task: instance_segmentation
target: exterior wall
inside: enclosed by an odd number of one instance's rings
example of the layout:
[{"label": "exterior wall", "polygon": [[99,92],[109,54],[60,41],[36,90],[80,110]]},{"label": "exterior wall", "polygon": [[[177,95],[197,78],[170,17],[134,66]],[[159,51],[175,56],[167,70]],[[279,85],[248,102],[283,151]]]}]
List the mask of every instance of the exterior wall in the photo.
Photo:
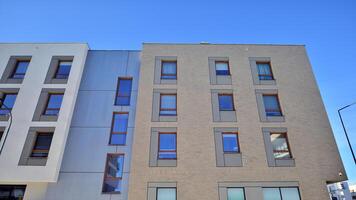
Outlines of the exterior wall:
[{"label": "exterior wall", "polygon": [[[5,90],[15,88],[19,90],[12,112],[12,125],[7,136],[6,143],[4,143],[4,136],[0,143],[5,146],[0,156],[0,184],[23,184],[30,183],[27,188],[39,188],[47,186],[39,182],[56,182],[58,177],[59,171],[62,161],[63,153],[78,92],[88,48],[87,44],[0,44],[0,73],[4,72],[11,56],[30,56],[32,57],[23,81],[19,83],[0,83],[1,90]],[[19,166],[19,162],[30,127],[54,127],[55,129],[48,158],[45,166]],[[59,115],[58,120],[54,121],[34,121],[32,120],[42,88],[64,89],[65,91]],[[74,58],[67,84],[44,84],[46,75],[53,56],[74,56]],[[0,121],[0,127],[9,127],[9,121]],[[28,192],[36,195],[38,192]]]},{"label": "exterior wall", "polygon": [[[72,121],[68,140],[66,146],[64,158],[61,168],[58,183],[49,183],[45,200],[77,199],[114,200],[122,200],[127,199],[128,183],[129,179],[131,152],[131,145],[133,138],[135,114],[135,109],[139,76],[139,60],[140,52],[136,51],[102,51],[90,50],[88,55],[80,87],[74,115]],[[125,154],[124,167],[124,171],[121,194],[102,194],[103,180],[107,153],[121,153]],[[125,146],[117,146],[109,145],[110,132],[113,112],[129,112],[128,132]],[[132,77],[133,81],[130,106],[114,106],[118,77]]]},{"label": "exterior wall", "polygon": [[[196,199],[219,200],[219,183],[234,183],[238,185],[253,183],[252,187],[259,187],[264,185],[275,186],[291,183],[299,186],[301,198],[305,199],[324,200],[329,198],[326,182],[335,182],[347,179],[318,89],[306,53],[304,46],[252,45],[184,45],[144,44],[141,63],[135,132],[132,155],[129,194],[129,200],[143,200],[152,198],[148,188],[149,182],[177,183],[177,195],[180,200]],[[150,133],[152,128],[168,127],[177,128],[177,167],[149,167],[150,143]],[[295,159],[295,167],[268,167],[262,129],[269,127],[276,128],[285,126],[288,130],[288,136],[291,150]],[[216,167],[216,161],[214,139],[214,128],[227,128],[231,127],[238,128],[242,161],[242,167]],[[152,121],[152,101],[153,91],[162,89],[177,90],[177,121],[164,121],[156,122]],[[213,122],[211,89],[233,90],[237,118],[237,122]],[[277,89],[284,116],[284,121],[261,122],[259,114],[255,90]],[[177,84],[155,84],[154,74],[155,62],[155,57],[177,57]],[[209,76],[209,58],[224,57],[229,59],[232,85],[212,85]],[[258,57],[270,58],[276,83],[254,85],[249,59]],[[248,198],[254,196],[252,192],[245,196]]]}]

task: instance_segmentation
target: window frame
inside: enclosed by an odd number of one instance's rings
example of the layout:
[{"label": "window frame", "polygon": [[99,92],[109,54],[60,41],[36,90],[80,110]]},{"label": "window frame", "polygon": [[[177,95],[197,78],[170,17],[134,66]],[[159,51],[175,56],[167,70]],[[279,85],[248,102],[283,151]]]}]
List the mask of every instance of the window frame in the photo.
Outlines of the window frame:
[{"label": "window frame", "polygon": [[[218,76],[231,76],[230,65],[229,66],[229,61],[214,60],[216,61],[214,63],[215,67],[214,65],[215,69],[215,75]],[[217,74],[216,64],[217,64],[220,63],[226,63],[227,65],[227,74]]]},{"label": "window frame", "polygon": [[[177,93],[160,93],[159,109],[159,116],[177,116]],[[173,109],[167,108],[163,108],[162,110],[162,96],[175,96],[175,108]],[[161,114],[161,111],[175,111],[175,114]]]},{"label": "window frame", "polygon": [[[282,110],[280,103],[279,96],[278,94],[262,94],[262,98],[265,112],[267,118],[268,117],[282,117],[284,116]],[[276,112],[275,110],[271,110],[267,111],[267,110],[266,106],[264,102],[264,97],[267,96],[265,97],[271,96],[276,97],[278,108],[278,113],[279,111],[280,115],[268,115],[268,112]]]},{"label": "window frame", "polygon": [[[163,80],[177,80],[178,76],[177,78],[177,73],[178,65],[177,60],[161,60],[161,72],[160,79]],[[175,63],[175,74],[168,73],[164,73],[163,70],[164,63]],[[163,76],[174,77],[176,78],[163,78]]]},{"label": "window frame", "polygon": [[[10,107],[3,107],[5,98],[7,97],[5,96],[12,95],[16,95],[16,96],[14,103],[15,106],[15,103],[18,95],[18,93],[14,92],[4,92],[3,95],[2,99],[1,97],[2,105],[0,106],[0,110],[8,110],[10,114],[10,111],[11,113],[14,106],[13,107],[9,108]],[[2,114],[0,114],[0,116],[4,116],[8,115],[8,113],[4,115]]]},{"label": "window frame", "polygon": [[[286,160],[293,159],[293,155],[291,151],[289,140],[287,132],[270,132],[270,138],[272,147],[272,151],[274,159],[279,160]],[[275,150],[273,148],[273,144],[271,138],[271,136],[274,134],[279,134],[284,135],[284,137],[286,141],[288,151],[289,155],[289,157],[287,158],[277,158],[274,156]],[[284,151],[280,152],[276,152],[279,153],[283,153]]]},{"label": "window frame", "polygon": [[[235,110],[234,97],[232,93],[218,93],[218,101],[219,111],[237,111]],[[231,97],[232,105],[232,110],[226,109],[221,109],[220,104],[220,96],[229,96]]]},{"label": "window frame", "polygon": [[[111,125],[109,141],[109,145],[112,146],[125,146],[126,144],[127,132],[129,121],[129,112],[113,112]],[[127,114],[128,117],[127,118],[126,132],[114,132],[113,130],[115,121],[115,117],[116,113],[118,115],[123,114]],[[123,144],[112,144],[112,135],[116,135],[114,134],[121,135],[119,134],[124,135],[125,135],[125,143]]]},{"label": "window frame", "polygon": [[[69,78],[70,72],[73,64],[73,60],[60,60],[59,59],[58,64],[56,68],[56,70],[54,74],[53,79],[64,79],[64,80]],[[67,74],[58,74],[60,67],[62,62],[71,62],[71,66],[70,69],[66,77],[62,77],[62,78],[56,76],[61,75],[65,75]]]},{"label": "window frame", "polygon": [[[272,70],[272,66],[271,61],[256,61],[257,73],[257,74],[259,81],[273,81],[275,80],[274,75]],[[269,65],[269,69],[271,73],[270,75],[264,75],[259,74],[259,67],[258,65],[260,64],[267,64]],[[266,77],[271,77],[271,79],[261,79],[261,76]]]},{"label": "window frame", "polygon": [[[29,65],[31,61],[31,59],[25,60],[18,60],[17,58],[15,65],[15,66],[12,71],[9,77],[11,79],[24,79]],[[18,68],[20,62],[27,62],[28,64],[26,68],[26,69],[25,73],[21,73],[17,74],[16,72]],[[21,78],[17,78],[13,76],[18,75],[20,75],[19,74],[24,76]]]},{"label": "window frame", "polygon": [[263,193],[263,189],[266,188],[274,189],[278,189],[281,200],[283,200],[282,191],[281,189],[286,188],[293,188],[297,189],[299,198],[300,200],[302,199],[300,194],[300,190],[299,187],[295,186],[287,186],[283,187],[262,187],[262,195]]},{"label": "window frame", "polygon": [[[50,149],[51,149],[51,146],[53,138],[53,133],[51,132],[37,132],[36,135],[36,137],[33,144],[31,152],[29,157],[32,158],[48,158]],[[52,136],[51,141],[49,145],[49,148],[44,150],[34,148],[36,147],[36,145],[38,138],[41,135]],[[46,156],[36,156],[32,155],[35,153],[45,153],[48,155]]]},{"label": "window frame", "polygon": [[[115,100],[114,105],[117,106],[130,106],[131,104],[131,95],[132,91],[133,79],[132,77],[118,77],[116,92]],[[119,92],[120,86],[120,80],[129,80],[131,81],[131,85],[130,92],[128,96],[126,95],[120,95],[120,90]],[[124,97],[122,98],[128,97],[128,104],[121,104],[117,103],[119,98],[122,97]]]},{"label": "window frame", "polygon": [[[239,140],[239,136],[238,132],[221,132],[222,141],[223,149],[223,153],[226,154],[224,153],[231,154],[236,154],[241,153]],[[236,135],[236,142],[238,150],[239,151],[225,151],[224,148],[224,135]]]},{"label": "window frame", "polygon": [[[177,132],[158,132],[158,145],[157,160],[177,160]],[[175,136],[175,149],[174,151],[170,151],[166,150],[162,151],[160,148],[161,141],[159,140],[161,140],[160,136],[162,135],[160,134],[174,134]],[[175,152],[175,158],[160,158],[160,152]]]},{"label": "window frame", "polygon": [[158,190],[161,189],[174,189],[175,191],[175,200],[177,200],[177,187],[156,187],[156,198],[154,199],[159,200],[158,197]]},{"label": "window frame", "polygon": [[[61,109],[64,96],[64,93],[60,93],[50,92],[49,91],[46,104],[42,113],[42,115],[47,116],[59,116],[60,110]],[[62,95],[62,97],[61,104],[59,108],[48,108],[48,106],[50,102],[51,96],[54,95]],[[58,113],[56,114],[46,114],[46,111],[49,111],[47,110],[56,111],[58,110]]]},{"label": "window frame", "polygon": [[[104,192],[105,181],[107,180],[116,181],[116,180],[122,183],[124,170],[125,158],[125,154],[123,153],[107,153],[105,165],[104,175],[103,177],[102,188],[101,193],[104,194],[121,194],[122,187],[121,189],[120,187],[120,191],[114,192],[116,191],[110,192]],[[121,177],[107,177],[108,168],[108,164],[109,156],[116,156],[118,157],[123,156],[122,170],[122,174]]]}]

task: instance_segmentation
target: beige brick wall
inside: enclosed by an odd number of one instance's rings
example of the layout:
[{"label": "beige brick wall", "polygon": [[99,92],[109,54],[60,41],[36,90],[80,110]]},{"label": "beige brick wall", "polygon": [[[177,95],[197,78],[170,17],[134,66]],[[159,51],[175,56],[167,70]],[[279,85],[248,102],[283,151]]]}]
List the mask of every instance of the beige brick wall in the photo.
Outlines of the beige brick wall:
[{"label": "beige brick wall", "polygon": [[[154,181],[161,182],[176,181],[178,200],[194,200],[198,199],[213,200],[218,200],[218,182],[227,181],[298,181],[300,185],[300,192],[303,199],[328,200],[326,181],[341,181],[346,179],[344,170],[324,107],[305,50],[304,46],[252,45],[176,45],[144,44],[141,67],[138,101],[129,190],[129,200],[145,200],[147,196],[147,184]],[[177,167],[149,167],[149,156],[150,134],[151,127],[177,127]],[[268,167],[261,127],[288,127],[288,135],[292,153],[295,158],[296,167]],[[216,162],[213,127],[238,127],[243,167],[216,167]],[[178,122],[151,122],[153,88],[158,89],[166,88],[177,89],[177,108]],[[260,122],[256,100],[255,89],[278,89],[281,106],[285,116],[285,122]],[[237,118],[237,122],[212,122],[211,89],[233,89]],[[154,76],[155,56],[177,56],[178,64],[178,85],[154,85]],[[278,85],[254,85],[248,57],[271,57],[273,72]],[[208,61],[208,57],[229,57],[232,77],[232,85],[210,85]],[[337,175],[341,171],[344,176]]]}]

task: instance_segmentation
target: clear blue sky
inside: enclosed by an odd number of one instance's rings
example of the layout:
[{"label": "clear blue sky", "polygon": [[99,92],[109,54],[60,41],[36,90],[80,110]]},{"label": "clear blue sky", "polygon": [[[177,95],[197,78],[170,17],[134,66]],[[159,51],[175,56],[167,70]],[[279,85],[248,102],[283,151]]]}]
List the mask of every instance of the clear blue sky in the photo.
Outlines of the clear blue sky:
[{"label": "clear blue sky", "polygon": [[[302,44],[306,45],[317,81],[320,88],[341,154],[350,179],[356,184],[356,167],[353,161],[340,125],[337,113],[338,108],[356,100],[356,0],[300,0],[296,1],[276,0],[234,0],[230,1],[192,0],[188,1],[182,0],[171,1],[167,0],[152,1],[118,0],[35,0],[30,1],[10,0],[0,0],[0,42],[88,42],[92,49],[141,49],[141,42],[193,42],[208,41],[212,43],[265,43]],[[356,106],[345,113],[346,122],[350,131],[350,135],[354,148],[356,148]]]}]

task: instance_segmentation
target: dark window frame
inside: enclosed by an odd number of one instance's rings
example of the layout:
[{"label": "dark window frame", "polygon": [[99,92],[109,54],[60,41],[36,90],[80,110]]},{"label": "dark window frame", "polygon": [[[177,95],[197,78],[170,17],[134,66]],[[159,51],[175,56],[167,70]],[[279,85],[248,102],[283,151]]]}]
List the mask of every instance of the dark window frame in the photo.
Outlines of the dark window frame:
[{"label": "dark window frame", "polygon": [[[229,61],[220,61],[216,60],[215,63],[215,70],[216,76],[230,76],[231,74],[230,68]],[[223,70],[228,72],[226,73],[228,74],[218,74],[217,71],[223,71],[221,70],[217,70],[216,65],[217,64],[219,63],[226,63],[227,65],[227,70]]]},{"label": "dark window frame", "polygon": [[[279,96],[278,94],[262,94],[262,98],[264,106],[264,111],[265,109],[266,116],[271,117],[278,117],[283,116],[283,114],[280,103]],[[276,97],[278,108],[278,110],[271,109],[267,109],[265,104],[264,103],[264,97],[266,96],[271,96]],[[279,112],[280,115],[268,115],[268,112]]]},{"label": "dark window frame", "polygon": [[[129,112],[113,112],[111,126],[109,142],[110,147],[111,146],[125,146],[126,144],[127,132],[129,120]],[[126,132],[115,132],[113,131],[115,120],[115,115],[119,115],[121,114],[127,114],[128,116],[126,128]],[[116,135],[114,134],[119,135],[125,135],[125,143],[123,144],[112,144],[112,135]]]},{"label": "dark window frame", "polygon": [[[275,80],[274,75],[272,70],[272,66],[271,61],[257,61],[256,64],[257,68],[257,72],[258,78],[260,81],[264,81],[266,80],[268,81]],[[272,74],[260,74],[259,71],[259,67],[258,65],[260,64],[267,64],[269,65],[269,69],[271,73]],[[261,79],[261,77],[269,77],[272,79]]]},{"label": "dark window frame", "polygon": [[[16,60],[15,66],[12,71],[9,78],[12,79],[24,79],[28,68],[29,63],[30,65],[31,59],[27,59],[29,60]],[[26,71],[23,73],[17,73],[17,70],[20,62],[27,62],[28,64],[26,68]],[[17,75],[24,76],[20,78],[15,77]]]},{"label": "dark window frame", "polygon": [[[177,94],[175,93],[160,93],[159,111],[159,116],[177,116]],[[175,96],[175,108],[162,108],[162,96]],[[175,111],[175,114],[161,114],[161,111]]]},{"label": "dark window frame", "polygon": [[[47,101],[43,111],[42,114],[42,115],[47,116],[59,116],[59,113],[62,106],[62,102],[64,97],[64,93],[59,93],[52,92],[48,93]],[[50,99],[52,95],[62,95],[62,97],[61,104],[59,108],[48,108],[49,102],[50,104]],[[46,114],[47,111],[59,111],[55,114]]]},{"label": "dark window frame", "polygon": [[[73,60],[60,60],[59,59],[58,64],[56,68],[56,70],[54,74],[53,79],[68,79],[69,77],[73,62]],[[69,71],[68,74],[59,74],[60,66],[61,66],[61,62],[71,62],[71,66]],[[64,76],[62,77],[57,77],[59,76]]]},{"label": "dark window frame", "polygon": [[[53,138],[53,132],[37,132],[36,135],[36,137],[33,144],[30,156],[32,158],[48,158],[49,153]],[[50,142],[49,145],[48,149],[36,149],[38,137],[41,135],[50,136],[52,137]],[[43,153],[47,155],[44,156],[37,156],[33,155],[36,153]]]},{"label": "dark window frame", "polygon": [[[129,106],[131,103],[131,96],[132,90],[133,78],[131,77],[119,77],[117,82],[117,86],[115,100],[114,105],[117,106]],[[131,85],[130,92],[128,95],[124,94],[126,95],[120,94],[119,88],[120,90],[120,80],[131,80]],[[120,97],[124,98],[128,98],[128,104],[120,104],[119,105],[118,100]]]},{"label": "dark window frame", "polygon": [[[177,133],[175,132],[158,132],[158,145],[157,160],[177,160]],[[163,151],[160,149],[160,142],[161,144],[160,138],[161,140],[160,135],[163,134],[170,134],[175,135],[175,150],[170,150],[172,151],[167,150],[163,150]],[[173,152],[175,153],[175,158],[160,158],[160,152]]]},{"label": "dark window frame", "polygon": [[[104,191],[105,181],[107,180],[114,181],[118,181],[122,183],[123,176],[124,170],[123,170],[125,162],[125,154],[121,153],[107,153],[105,167],[103,179],[102,190],[101,194],[121,194],[121,189],[123,188],[120,188],[120,191],[114,192],[116,191],[110,192],[106,192]],[[122,173],[121,177],[107,177],[108,169],[108,165],[109,157],[112,156],[118,157],[123,156],[122,169]]]},{"label": "dark window frame", "polygon": [[[237,132],[223,132],[221,133],[223,148],[223,153],[233,154],[236,153],[241,153],[239,139],[239,133]],[[224,135],[236,135],[236,140],[238,151],[225,151],[224,146]]]},{"label": "dark window frame", "polygon": [[[234,97],[232,93],[219,93],[218,95],[218,99],[219,111],[236,111],[235,110]],[[222,109],[220,105],[220,96],[230,96],[231,98],[232,104],[232,108],[231,110],[229,109]]]},{"label": "dark window frame", "polygon": [[[177,71],[178,65],[177,60],[161,60],[161,80],[177,80]],[[176,69],[175,68],[175,73],[164,73],[163,70],[164,63],[175,63]],[[172,78],[163,78],[164,76],[169,77],[174,77]]]},{"label": "dark window frame", "polygon": [[156,190],[156,200],[158,200],[158,190],[161,189],[175,189],[175,200],[177,200],[177,187],[157,187]]},{"label": "dark window frame", "polygon": [[[271,132],[270,134],[270,138],[272,146],[272,151],[274,159],[279,160],[288,160],[293,158],[293,154],[292,154],[289,141],[287,132],[282,132],[284,133],[278,132]],[[273,145],[272,143],[271,136],[274,134],[279,134],[284,135],[284,137],[286,141],[288,151],[276,151],[273,149]],[[274,155],[275,151],[277,153],[283,153],[287,152],[289,153],[289,157],[283,158],[276,158]]]}]

